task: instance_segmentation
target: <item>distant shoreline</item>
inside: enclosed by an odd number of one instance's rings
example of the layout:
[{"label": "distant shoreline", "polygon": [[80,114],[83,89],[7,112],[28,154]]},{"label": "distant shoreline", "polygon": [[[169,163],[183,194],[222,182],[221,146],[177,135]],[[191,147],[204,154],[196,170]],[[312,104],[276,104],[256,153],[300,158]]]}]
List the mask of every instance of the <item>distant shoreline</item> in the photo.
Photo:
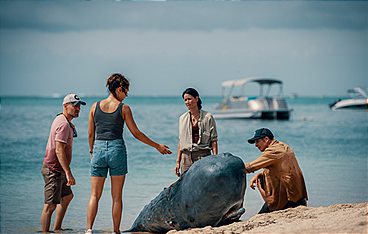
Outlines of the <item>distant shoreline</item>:
[{"label": "distant shoreline", "polygon": [[[0,99],[15,99],[13,100],[20,99],[28,99],[49,100],[61,100],[64,98],[65,94],[46,94],[44,95],[0,95]],[[136,100],[143,99],[172,99],[180,101],[180,104],[182,104],[182,98],[180,94],[176,95],[137,95],[131,94],[127,100],[132,99]],[[97,95],[91,94],[92,95],[82,94],[82,93],[78,95],[83,99],[102,99],[107,97],[107,94],[95,94]],[[202,96],[202,99],[217,99],[221,100],[223,98],[220,96]]]},{"label": "distant shoreline", "polygon": [[338,204],[329,206],[315,207],[300,207],[269,213],[256,215],[248,220],[234,223],[226,226],[197,228],[180,231],[171,230],[168,234],[177,234],[181,233],[190,234],[202,234],[247,233],[333,233],[368,233],[368,202],[363,203],[349,204]]},{"label": "distant shoreline", "polygon": [[[39,95],[41,94],[35,95],[27,95],[5,94],[0,94],[0,98],[26,98],[47,99],[63,99],[66,94],[51,94]],[[290,95],[286,94],[284,98],[291,99],[301,99],[305,98],[310,99],[335,99],[348,98],[348,96],[344,95],[337,96],[323,95],[312,96],[308,95],[298,95],[297,97],[293,97],[290,93]],[[176,95],[133,95],[135,94],[129,95],[129,98],[177,98],[182,99],[180,93]],[[85,94],[81,93],[78,95],[84,98],[104,98],[108,95],[106,94]],[[201,98],[207,99],[206,98],[212,99],[213,98],[217,99],[218,98],[222,98],[222,96],[220,95],[201,95]]]}]

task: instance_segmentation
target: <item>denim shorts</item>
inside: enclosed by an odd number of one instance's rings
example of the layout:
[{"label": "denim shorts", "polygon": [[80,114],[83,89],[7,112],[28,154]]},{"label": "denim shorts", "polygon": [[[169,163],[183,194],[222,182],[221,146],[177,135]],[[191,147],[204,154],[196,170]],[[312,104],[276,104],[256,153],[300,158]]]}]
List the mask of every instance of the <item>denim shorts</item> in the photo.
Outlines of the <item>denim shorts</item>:
[{"label": "denim shorts", "polygon": [[90,171],[91,176],[102,177],[106,177],[109,170],[110,176],[117,176],[124,175],[128,173],[127,166],[127,154],[125,144],[123,139],[117,139],[113,140],[95,140],[94,144],[92,157]]}]

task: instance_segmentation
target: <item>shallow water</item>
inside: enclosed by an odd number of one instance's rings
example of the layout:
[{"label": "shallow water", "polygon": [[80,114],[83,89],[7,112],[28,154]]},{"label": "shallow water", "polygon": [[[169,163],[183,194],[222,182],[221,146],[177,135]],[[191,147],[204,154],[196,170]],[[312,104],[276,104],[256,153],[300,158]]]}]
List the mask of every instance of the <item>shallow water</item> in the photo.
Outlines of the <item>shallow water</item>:
[{"label": "shallow water", "polygon": [[[310,206],[318,206],[339,203],[354,203],[368,200],[367,160],[368,156],[368,112],[358,111],[331,111],[327,106],[335,99],[329,98],[300,98],[288,100],[294,110],[290,121],[260,120],[217,120],[220,152],[229,152],[238,156],[245,162],[255,159],[259,154],[258,149],[246,142],[256,128],[269,127],[274,133],[276,138],[287,143],[294,149],[306,180]],[[0,113],[0,233],[37,233],[40,229],[39,220],[43,204],[43,181],[40,171],[51,122],[56,114],[62,111],[61,99],[47,98],[10,98],[2,97]],[[128,168],[129,172],[124,189],[123,199],[124,205],[122,229],[128,229],[142,208],[160,192],[176,180],[174,170],[176,158],[178,119],[179,115],[186,110],[180,97],[128,97],[127,102],[132,108],[135,119],[140,129],[157,142],[168,144],[174,153],[169,156],[163,156],[153,149],[135,140],[125,127],[124,135],[128,152]],[[72,188],[75,195],[62,226],[68,229],[62,233],[83,233],[85,228],[87,203],[89,196],[89,149],[87,139],[87,122],[89,107],[99,98],[87,98],[87,106],[82,108],[79,118],[72,120],[78,131],[78,137],[74,140],[72,170],[78,184]],[[101,233],[110,232],[112,228],[111,213],[110,180],[107,179],[94,228]],[[258,191],[247,189],[245,199],[246,213],[241,217],[244,221],[257,213],[263,203]],[[216,97],[203,97],[204,109],[211,111],[220,98]],[[252,175],[247,175],[248,182]]]}]

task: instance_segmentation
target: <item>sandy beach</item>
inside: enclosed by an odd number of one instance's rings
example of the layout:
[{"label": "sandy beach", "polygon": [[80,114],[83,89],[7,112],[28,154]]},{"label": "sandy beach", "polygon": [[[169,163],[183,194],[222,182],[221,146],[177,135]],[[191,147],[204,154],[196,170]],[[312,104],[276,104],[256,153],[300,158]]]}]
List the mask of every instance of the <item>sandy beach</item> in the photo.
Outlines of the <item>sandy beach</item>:
[{"label": "sandy beach", "polygon": [[181,231],[170,231],[169,234],[177,234],[181,233],[190,234],[213,234],[226,234],[249,233],[333,233],[368,233],[368,202],[363,203],[351,204],[339,204],[323,207],[300,207],[283,210],[265,214],[258,214],[246,221],[237,222],[226,226],[197,228]]}]

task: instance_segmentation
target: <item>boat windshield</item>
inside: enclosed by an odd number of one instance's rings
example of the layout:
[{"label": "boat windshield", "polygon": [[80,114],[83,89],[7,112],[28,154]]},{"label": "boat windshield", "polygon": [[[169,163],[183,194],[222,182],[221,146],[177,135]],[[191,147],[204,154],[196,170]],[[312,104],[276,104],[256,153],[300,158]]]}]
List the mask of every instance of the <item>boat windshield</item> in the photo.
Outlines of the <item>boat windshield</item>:
[{"label": "boat windshield", "polygon": [[348,94],[353,98],[368,98],[367,92],[362,88],[360,87],[355,87],[357,88],[350,89],[348,90]]}]

